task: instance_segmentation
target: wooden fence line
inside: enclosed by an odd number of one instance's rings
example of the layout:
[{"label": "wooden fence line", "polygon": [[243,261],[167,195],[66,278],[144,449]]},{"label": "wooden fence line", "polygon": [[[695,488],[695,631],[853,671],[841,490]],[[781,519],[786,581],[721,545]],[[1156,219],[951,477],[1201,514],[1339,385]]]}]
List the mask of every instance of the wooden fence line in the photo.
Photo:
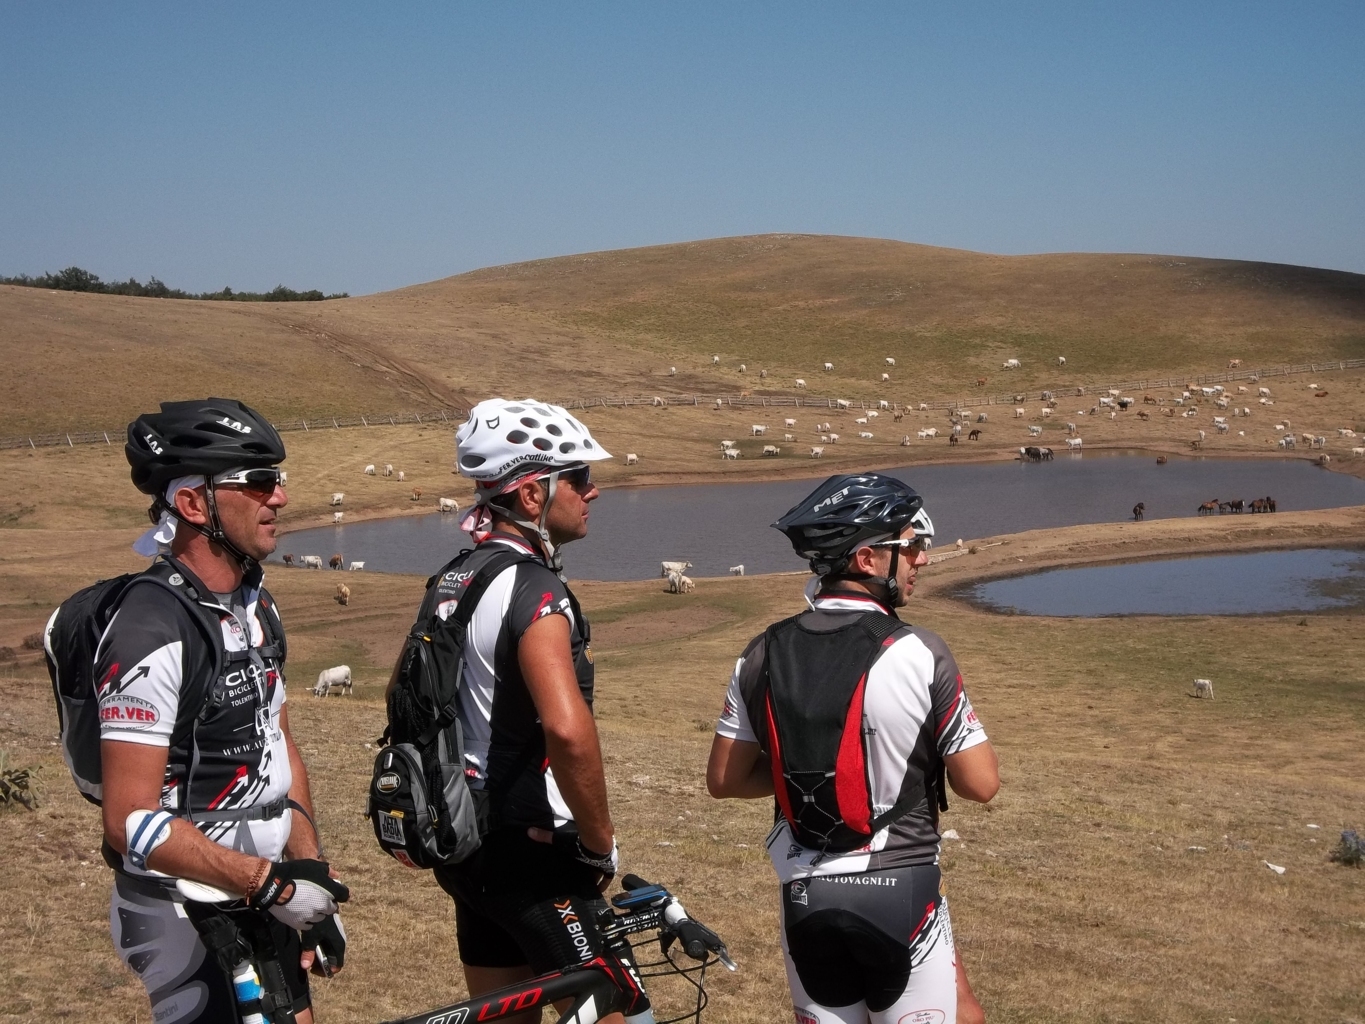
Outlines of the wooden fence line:
[{"label": "wooden fence line", "polygon": [[[904,404],[881,398],[846,399],[799,394],[761,395],[652,395],[557,399],[555,403],[571,410],[687,405],[715,408],[797,408],[840,409],[840,402],[861,410],[879,407],[884,400],[890,409],[915,408],[950,411],[977,406],[1014,405],[1046,390],[1058,398],[1104,392],[1111,388],[1131,392],[1150,389],[1220,384],[1334,370],[1365,368],[1365,359],[1329,361],[1161,379],[1140,379],[1109,383],[1066,387],[1059,385],[1026,393],[994,394]],[[357,415],[346,417],[327,416],[278,422],[272,425],[281,432],[407,424],[430,425],[439,422],[451,426],[466,418],[468,410],[443,409],[431,411]],[[125,432],[119,427],[112,435],[106,430],[58,433],[0,438],[0,449],[28,448],[121,442]]]}]

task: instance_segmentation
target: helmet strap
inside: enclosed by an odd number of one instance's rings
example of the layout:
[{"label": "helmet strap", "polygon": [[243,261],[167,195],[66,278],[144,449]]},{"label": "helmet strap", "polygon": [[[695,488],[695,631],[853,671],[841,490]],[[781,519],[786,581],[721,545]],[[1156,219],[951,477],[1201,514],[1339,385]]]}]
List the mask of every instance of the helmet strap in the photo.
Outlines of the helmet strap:
[{"label": "helmet strap", "polygon": [[243,552],[228,539],[222,527],[217,508],[215,488],[212,478],[205,476],[205,495],[209,520],[207,524],[194,523],[185,518],[173,503],[166,502],[163,497],[158,497],[150,511],[158,514],[161,509],[168,511],[179,522],[199,533],[212,543],[222,548],[239,566],[243,574],[248,574],[256,565],[255,559]]},{"label": "helmet strap", "polygon": [[547,566],[553,571],[559,574],[562,570],[562,554],[552,541],[547,526],[548,513],[557,491],[559,471],[555,470],[546,475],[547,485],[546,497],[537,523],[515,516],[508,511],[497,506],[510,522],[535,534],[540,540]]}]

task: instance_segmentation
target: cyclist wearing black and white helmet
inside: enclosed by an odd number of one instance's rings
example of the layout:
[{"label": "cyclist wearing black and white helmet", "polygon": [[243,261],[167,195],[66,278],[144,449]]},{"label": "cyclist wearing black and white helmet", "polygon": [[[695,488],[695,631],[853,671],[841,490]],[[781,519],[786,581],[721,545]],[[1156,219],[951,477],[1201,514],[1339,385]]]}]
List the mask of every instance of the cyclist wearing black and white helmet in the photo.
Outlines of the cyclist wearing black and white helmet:
[{"label": "cyclist wearing black and white helmet", "polygon": [[782,885],[782,943],[797,1020],[829,1024],[893,1024],[911,1019],[939,1022],[983,1018],[956,959],[939,872],[939,811],[946,808],[945,780],[960,797],[985,803],[1000,785],[996,757],[968,700],[953,656],[938,635],[900,620],[895,612],[909,597],[935,531],[919,495],[901,481],[880,473],[830,477],[775,523],[816,575],[807,588],[808,610],[772,626],[748,645],[734,670],[708,763],[708,789],[714,797],[775,798],[779,814],[766,846]]},{"label": "cyclist wearing black and white helmet", "polygon": [[587,534],[590,503],[599,495],[590,475],[591,464],[611,457],[579,420],[560,407],[533,400],[490,399],[479,403],[456,433],[458,471],[475,482],[476,502],[460,522],[476,543],[473,551],[455,560],[428,590],[417,620],[448,617],[483,566],[494,574],[469,617],[458,711],[465,744],[466,777],[488,817],[481,846],[468,860],[435,869],[437,880],[455,902],[458,949],[471,995],[478,994],[552,970],[586,963],[603,951],[594,921],[606,904],[599,895],[617,869],[617,854],[592,706],[594,674],[589,625],[561,573],[561,547]]},{"label": "cyclist wearing black and white helmet", "polygon": [[265,418],[236,400],[212,399],[167,403],[129,425],[126,452],[136,488],[152,497],[153,526],[134,546],[157,561],[123,592],[96,652],[105,854],[116,873],[110,920],[115,949],[149,991],[153,1020],[169,1022],[238,1022],[230,979],[206,949],[182,907],[176,877],[202,882],[248,899],[275,943],[298,1021],[312,1021],[307,975],[319,946],[338,967],[346,944],[336,909],[349,893],[328,871],[315,830],[306,769],[289,731],[284,678],[284,637],[277,607],[262,582],[260,562],[276,547],[275,518],[287,501],[278,464],[286,457],[281,438]]}]

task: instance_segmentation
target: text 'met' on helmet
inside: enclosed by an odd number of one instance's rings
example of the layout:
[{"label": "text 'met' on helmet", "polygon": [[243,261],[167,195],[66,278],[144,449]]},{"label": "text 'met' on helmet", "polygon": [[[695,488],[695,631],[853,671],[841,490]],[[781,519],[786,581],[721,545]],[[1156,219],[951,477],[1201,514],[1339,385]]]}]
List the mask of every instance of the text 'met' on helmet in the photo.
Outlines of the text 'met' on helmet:
[{"label": "text 'met' on helmet", "polygon": [[888,475],[870,473],[830,476],[772,525],[787,536],[797,554],[809,561],[812,571],[820,575],[838,572],[852,553],[863,544],[892,537],[911,525],[916,537],[928,542],[934,535],[933,525],[924,509],[922,497],[904,482]]},{"label": "text 'met' on helmet", "polygon": [[143,414],[129,425],[125,450],[134,485],[143,493],[158,496],[170,481],[180,476],[203,475],[210,478],[227,471],[274,467],[286,458],[285,447],[278,433],[265,417],[236,399],[208,398],[197,400],[161,403],[160,412]]},{"label": "text 'met' on helmet", "polygon": [[514,401],[494,398],[478,403],[456,433],[457,467],[460,474],[485,484],[502,479],[515,472],[564,467],[608,459],[612,456],[594,439],[586,426],[562,407],[529,399]]}]

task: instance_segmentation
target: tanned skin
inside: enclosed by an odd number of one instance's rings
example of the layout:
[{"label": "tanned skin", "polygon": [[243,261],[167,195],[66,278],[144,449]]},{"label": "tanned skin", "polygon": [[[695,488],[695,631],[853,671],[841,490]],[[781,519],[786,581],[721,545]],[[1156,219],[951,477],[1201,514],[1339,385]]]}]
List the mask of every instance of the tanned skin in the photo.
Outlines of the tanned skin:
[{"label": "tanned skin", "polygon": [[[110,740],[101,741],[103,785],[102,813],[105,838],[116,851],[126,853],[125,822],[132,810],[158,810],[169,748]],[[244,896],[264,859],[217,845],[184,819],[172,820],[170,837],[148,857],[148,866],[166,874],[198,881]],[[230,542],[259,562],[276,548],[275,519],[288,500],[281,484],[269,492],[242,486],[217,485],[214,492],[221,526]],[[202,534],[181,524],[172,545],[172,553],[214,593],[228,593],[240,586],[243,573],[237,559]],[[281,709],[280,726],[285,738],[293,779],[288,796],[314,817],[307,772],[290,733],[286,705]],[[322,859],[318,836],[307,818],[294,812],[285,857],[292,859]],[[210,522],[204,488],[182,488],[173,495],[177,511],[189,522],[204,525]],[[304,970],[313,968],[315,953],[304,949],[299,963]],[[300,1024],[312,1024],[311,1009],[296,1015]]]},{"label": "tanned skin", "polygon": [[[736,740],[715,735],[707,769],[707,789],[712,797],[749,799],[771,797],[774,793],[770,761],[757,742]],[[988,741],[944,758],[949,785],[963,799],[986,804],[997,794],[1000,784],[997,755]],[[910,597],[919,569],[928,563],[928,553],[922,546],[905,549],[914,553],[912,558],[903,551],[898,561],[896,578],[900,589],[896,607],[904,606]],[[957,1020],[962,1024],[985,1024],[984,1010],[970,988],[962,961],[959,955],[956,959],[958,999]],[[863,547],[855,552],[850,564],[851,572],[885,578],[890,569],[892,549]],[[884,600],[882,587],[869,582],[840,579],[821,593],[849,592]]]}]

